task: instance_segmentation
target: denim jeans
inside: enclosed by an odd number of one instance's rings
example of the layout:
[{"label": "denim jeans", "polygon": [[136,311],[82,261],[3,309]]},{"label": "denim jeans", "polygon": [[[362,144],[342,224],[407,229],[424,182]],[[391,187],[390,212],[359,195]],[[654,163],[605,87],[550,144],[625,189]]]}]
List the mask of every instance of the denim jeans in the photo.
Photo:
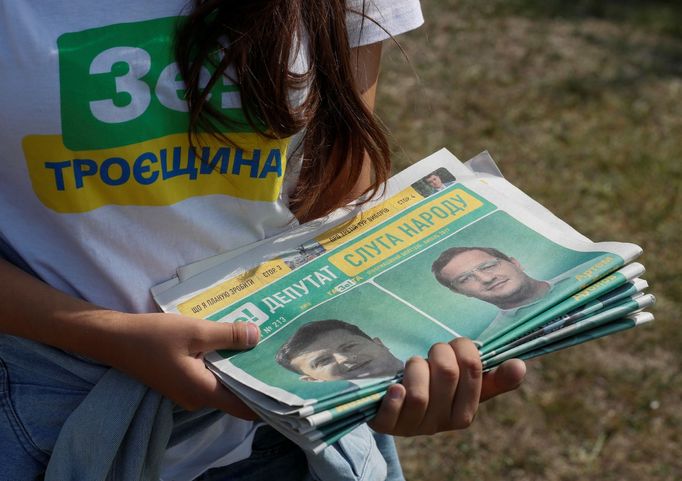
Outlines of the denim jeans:
[{"label": "denim jeans", "polygon": [[45,469],[55,442],[62,426],[68,416],[87,394],[89,387],[88,383],[65,370],[49,373],[44,369],[36,369],[37,359],[21,359],[22,355],[4,355],[0,348],[0,467],[0,481],[12,481],[40,479]]}]

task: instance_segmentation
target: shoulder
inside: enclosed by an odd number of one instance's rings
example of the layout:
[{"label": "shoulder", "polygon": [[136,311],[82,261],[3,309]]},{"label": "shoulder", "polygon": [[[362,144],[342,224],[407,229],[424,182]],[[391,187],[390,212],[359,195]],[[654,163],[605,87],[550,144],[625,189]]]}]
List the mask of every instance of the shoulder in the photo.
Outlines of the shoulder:
[{"label": "shoulder", "polygon": [[347,0],[347,27],[351,46],[356,47],[382,41],[418,28],[424,23],[421,7],[419,0]]}]

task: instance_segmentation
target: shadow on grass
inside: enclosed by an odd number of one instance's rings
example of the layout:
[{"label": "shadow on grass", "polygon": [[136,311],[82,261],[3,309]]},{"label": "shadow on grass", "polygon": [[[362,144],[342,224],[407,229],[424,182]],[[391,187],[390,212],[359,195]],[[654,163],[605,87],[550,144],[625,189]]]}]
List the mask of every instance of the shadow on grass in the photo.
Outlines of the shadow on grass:
[{"label": "shadow on grass", "polygon": [[503,7],[506,11],[538,17],[561,18],[594,18],[627,23],[635,27],[647,30],[653,33],[665,34],[682,38],[682,2],[677,0],[532,0],[511,0]]},{"label": "shadow on grass", "polygon": [[[635,66],[642,74],[671,77],[671,76],[682,77],[682,30],[680,30],[681,36],[677,39],[654,38],[649,42],[635,41],[637,42],[624,41],[620,38],[615,38],[611,36],[601,36],[593,34],[582,34],[585,40],[594,46],[611,52],[620,59],[621,64],[627,66]],[[682,1],[678,10],[678,21],[682,27]]]},{"label": "shadow on grass", "polygon": [[637,86],[653,79],[682,78],[682,36],[678,39],[653,38],[650,42],[642,42],[641,38],[631,41],[620,36],[601,35],[597,32],[587,30],[577,33],[585,42],[596,51],[608,52],[610,59],[599,73],[591,72],[584,75],[567,76],[557,85],[551,87],[569,96],[566,100],[588,100],[610,92],[617,92],[625,98],[629,97],[633,100],[640,95]]}]

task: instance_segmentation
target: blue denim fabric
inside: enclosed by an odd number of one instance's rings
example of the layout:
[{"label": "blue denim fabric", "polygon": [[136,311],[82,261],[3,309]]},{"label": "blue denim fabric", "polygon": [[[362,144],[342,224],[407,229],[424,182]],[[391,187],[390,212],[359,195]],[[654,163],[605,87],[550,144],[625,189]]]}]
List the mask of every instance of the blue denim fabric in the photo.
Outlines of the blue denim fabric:
[{"label": "blue denim fabric", "polygon": [[117,371],[34,342],[10,336],[0,335],[0,378],[2,382],[0,400],[3,410],[0,425],[0,481],[32,480],[44,472],[46,481],[157,480],[159,463],[172,429],[172,404],[154,392]]},{"label": "blue denim fabric", "polygon": [[8,336],[1,336],[0,341],[0,403],[2,410],[0,417],[0,464],[3,468],[0,472],[0,480],[8,480],[33,479],[44,471],[61,428],[66,419],[86,395],[89,389],[89,384],[65,369],[58,368],[48,363],[54,370],[39,368],[40,356],[30,356],[28,352],[15,347]]},{"label": "blue denim fabric", "polygon": [[21,419],[15,409],[10,394],[8,374],[5,363],[0,360],[0,467],[0,480],[38,479],[45,467],[49,454],[38,447],[25,429]]}]

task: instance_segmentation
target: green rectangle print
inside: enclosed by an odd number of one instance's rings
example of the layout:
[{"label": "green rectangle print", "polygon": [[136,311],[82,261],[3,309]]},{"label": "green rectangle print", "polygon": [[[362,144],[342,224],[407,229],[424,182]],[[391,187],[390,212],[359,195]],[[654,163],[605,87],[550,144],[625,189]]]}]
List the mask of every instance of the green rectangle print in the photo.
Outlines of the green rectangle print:
[{"label": "green rectangle print", "polygon": [[[72,150],[86,150],[117,147],[186,131],[188,123],[187,106],[183,98],[185,87],[173,58],[171,42],[178,18],[170,17],[140,22],[118,24],[64,34],[58,38],[62,133],[65,146]],[[244,122],[237,86],[226,79],[213,87],[209,102],[239,124],[230,131],[252,131]],[[206,66],[206,79],[211,70]]]}]

